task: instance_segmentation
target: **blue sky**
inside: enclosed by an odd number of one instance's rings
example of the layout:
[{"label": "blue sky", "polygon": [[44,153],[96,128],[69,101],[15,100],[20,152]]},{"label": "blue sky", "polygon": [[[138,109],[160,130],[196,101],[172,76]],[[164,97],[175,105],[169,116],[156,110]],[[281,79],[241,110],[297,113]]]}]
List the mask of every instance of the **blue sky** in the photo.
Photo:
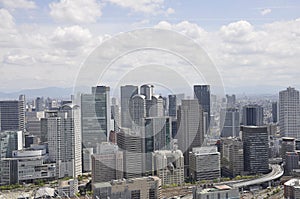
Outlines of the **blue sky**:
[{"label": "blue sky", "polygon": [[72,87],[82,64],[91,52],[105,40],[121,32],[126,32],[137,28],[152,27],[172,30],[184,34],[195,41],[205,50],[220,72],[228,92],[239,92],[244,89],[253,90],[259,89],[261,93],[265,87],[271,94],[280,89],[291,85],[300,89],[300,82],[298,78],[300,74],[300,17],[300,1],[269,0],[263,1],[259,0],[249,1],[228,0],[224,1],[176,0],[45,0],[31,1],[27,0],[0,0],[0,71],[2,75],[0,82],[0,91],[13,91],[31,88],[39,88],[51,86],[66,87]]}]

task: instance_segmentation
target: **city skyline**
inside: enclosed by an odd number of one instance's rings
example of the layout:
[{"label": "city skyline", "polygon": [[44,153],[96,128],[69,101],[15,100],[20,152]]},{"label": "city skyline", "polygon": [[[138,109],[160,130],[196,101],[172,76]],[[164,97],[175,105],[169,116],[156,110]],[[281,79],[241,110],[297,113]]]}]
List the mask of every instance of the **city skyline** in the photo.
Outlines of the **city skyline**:
[{"label": "city skyline", "polygon": [[[218,70],[224,82],[224,88],[229,93],[266,93],[277,93],[277,91],[289,86],[300,87],[297,78],[299,74],[297,63],[299,63],[299,33],[298,26],[300,22],[298,14],[300,3],[292,1],[260,2],[218,2],[218,6],[211,2],[201,3],[194,1],[187,2],[179,1],[141,1],[135,4],[130,1],[122,1],[112,0],[102,1],[90,0],[85,2],[86,7],[82,10],[80,1],[32,1],[20,0],[15,4],[8,1],[2,0],[0,12],[1,26],[0,31],[1,37],[0,50],[2,78],[0,92],[12,92],[24,89],[44,88],[49,86],[67,88],[72,87],[82,64],[90,53],[102,42],[120,33],[143,28],[158,28],[176,31],[194,40],[208,55]],[[99,82],[107,86],[110,82]],[[199,83],[206,84],[199,79]],[[122,68],[121,63],[117,68]],[[85,85],[90,87],[95,85]]]}]

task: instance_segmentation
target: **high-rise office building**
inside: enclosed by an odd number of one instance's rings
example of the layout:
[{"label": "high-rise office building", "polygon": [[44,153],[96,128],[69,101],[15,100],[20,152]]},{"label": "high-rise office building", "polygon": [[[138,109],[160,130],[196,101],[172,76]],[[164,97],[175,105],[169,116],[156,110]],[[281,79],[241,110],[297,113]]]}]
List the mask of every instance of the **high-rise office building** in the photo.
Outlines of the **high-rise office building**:
[{"label": "high-rise office building", "polygon": [[236,103],[236,95],[232,94],[234,95],[226,95],[226,100],[228,109],[229,108],[234,108],[234,107]]},{"label": "high-rise office building", "polygon": [[24,95],[20,95],[19,100],[0,101],[0,129],[1,131],[12,130],[17,130],[24,131],[25,129],[25,97]]},{"label": "high-rise office building", "polygon": [[204,113],[204,125],[205,133],[207,133],[210,127],[211,116],[210,99],[210,86],[208,85],[194,85],[194,98],[197,99]]},{"label": "high-rise office building", "polygon": [[152,167],[152,154],[154,151],[161,150],[168,150],[172,148],[170,148],[171,140],[171,132],[172,128],[171,119],[170,117],[148,117],[144,119],[144,137],[142,140],[144,159],[145,157],[144,170],[146,172],[151,173]]},{"label": "high-rise office building", "polygon": [[221,111],[221,118],[224,118],[224,123],[223,127],[221,131],[221,137],[239,137],[240,127],[240,119],[239,110],[235,108],[227,108],[226,111]]},{"label": "high-rise office building", "polygon": [[35,111],[40,112],[38,111],[43,111],[44,109],[44,105],[43,98],[39,97],[37,97],[35,101]]},{"label": "high-rise office building", "polygon": [[172,117],[176,118],[177,116],[177,102],[176,95],[169,95],[168,98],[168,103],[169,107],[168,105],[169,116]]},{"label": "high-rise office building", "polygon": [[144,84],[146,85],[142,85],[140,88],[140,94],[145,96],[146,101],[147,100],[151,100],[154,93],[153,92],[154,86],[149,84]]},{"label": "high-rise office building", "polygon": [[43,128],[47,131],[49,156],[50,161],[52,161],[56,163],[57,178],[62,178],[67,176],[72,177],[76,177],[82,174],[82,162],[81,127],[80,110],[79,106],[72,104],[68,104],[61,107],[60,110],[55,113],[53,113],[48,117],[44,119],[44,126]]},{"label": "high-rise office building", "polygon": [[242,133],[242,137],[244,152],[244,169],[251,174],[267,173],[269,171],[268,156],[268,136],[267,127],[265,126],[243,126],[241,127]]},{"label": "high-rise office building", "polygon": [[116,98],[112,98],[111,113],[111,118],[113,121],[113,130],[116,132],[118,132],[120,127],[121,127],[120,116],[120,108],[118,104],[116,102]]},{"label": "high-rise office building", "polygon": [[163,98],[159,95],[152,95],[151,99],[149,100],[146,99],[146,116],[149,117],[159,117],[164,116],[164,111],[163,102],[164,104]]},{"label": "high-rise office building", "polygon": [[132,124],[132,118],[129,111],[129,105],[130,101],[133,96],[138,94],[138,87],[136,86],[131,85],[127,85],[125,86],[121,86],[121,126],[125,128],[131,128]]},{"label": "high-rise office building", "polygon": [[192,148],[201,146],[204,140],[203,117],[203,112],[201,107],[196,99],[192,99],[190,100],[182,100],[182,104],[179,109],[178,120],[177,119],[178,132],[176,136],[178,140],[178,146],[179,148],[184,154],[185,163],[186,171],[188,170],[189,160],[189,152],[192,151]]},{"label": "high-rise office building", "polygon": [[242,124],[246,126],[262,126],[263,124],[263,107],[259,105],[248,105],[243,107]]},{"label": "high-rise office building", "polygon": [[212,180],[220,178],[221,174],[220,159],[220,154],[217,150],[217,147],[213,146],[203,146],[205,147],[201,147],[193,148],[192,153],[191,151],[189,155],[190,157],[190,163],[189,167],[190,167],[189,177],[196,181],[207,180]]},{"label": "high-rise office building", "polygon": [[221,165],[222,175],[232,177],[234,177],[238,175],[243,175],[244,171],[244,159],[243,142],[239,139],[241,138],[222,138],[221,141]]},{"label": "high-rise office building", "polygon": [[122,128],[118,134],[117,135],[117,144],[119,148],[123,153],[123,161],[124,177],[128,179],[129,178],[139,177],[142,176],[143,171],[143,167],[144,155],[141,153],[143,152],[142,147],[142,133],[137,131],[134,131],[130,129],[126,128]]},{"label": "high-rise office building", "polygon": [[81,94],[81,110],[82,132],[82,143],[84,148],[93,148],[95,153],[95,151],[98,143],[104,142],[108,140],[108,137],[110,129],[111,112],[110,99],[110,88],[105,86],[99,86],[95,87],[92,87],[92,94]]},{"label": "high-rise office building", "polygon": [[278,121],[278,103],[277,102],[273,102],[272,105],[272,121],[273,123],[277,123]]},{"label": "high-rise office building", "polygon": [[17,166],[16,162],[6,160],[6,158],[12,158],[13,154],[13,151],[23,149],[23,140],[22,131],[5,131],[0,133],[0,185],[5,185],[14,184],[18,183],[18,177]]},{"label": "high-rise office building", "polygon": [[279,119],[280,133],[284,136],[289,137],[293,137],[297,139],[300,139],[300,106],[299,95],[299,91],[294,88],[289,87],[285,90],[279,92]]},{"label": "high-rise office building", "polygon": [[123,152],[119,151],[117,145],[108,142],[104,142],[100,144],[99,149],[100,149],[97,153],[92,155],[92,183],[105,182],[118,179],[123,179]]},{"label": "high-rise office building", "polygon": [[131,117],[133,127],[134,126],[141,126],[143,125],[143,121],[146,116],[146,97],[143,95],[136,95],[131,98],[129,106],[129,110]]},{"label": "high-rise office building", "polygon": [[182,152],[179,150],[158,150],[160,151],[155,151],[153,154],[153,160],[152,171],[152,175],[158,176],[162,181],[162,185],[180,184],[184,183],[184,158]]}]

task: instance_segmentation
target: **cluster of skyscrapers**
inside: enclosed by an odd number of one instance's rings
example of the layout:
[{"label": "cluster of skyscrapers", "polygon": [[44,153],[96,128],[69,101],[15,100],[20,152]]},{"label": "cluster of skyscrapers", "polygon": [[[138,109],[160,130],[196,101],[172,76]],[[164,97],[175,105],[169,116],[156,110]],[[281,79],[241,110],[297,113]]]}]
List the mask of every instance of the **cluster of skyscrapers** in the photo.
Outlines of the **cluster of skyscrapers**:
[{"label": "cluster of skyscrapers", "polygon": [[[123,194],[128,195],[142,195],[147,193],[148,198],[157,198],[160,193],[156,191],[161,185],[176,184],[182,184],[186,181],[214,180],[224,176],[234,177],[240,175],[264,174],[269,172],[269,159],[281,157],[285,166],[286,174],[291,175],[299,170],[297,144],[300,139],[300,109],[299,92],[293,88],[289,88],[279,93],[279,101],[270,102],[271,119],[267,121],[268,111],[263,109],[263,104],[238,102],[235,95],[227,95],[225,100],[219,99],[221,105],[216,108],[213,104],[219,100],[211,93],[209,85],[194,85],[194,98],[186,99],[180,94],[171,94],[166,97],[155,94],[155,89],[153,85],[146,84],[141,86],[125,85],[120,87],[120,99],[110,98],[110,88],[105,86],[92,87],[91,93],[82,93],[79,98],[68,101],[58,101],[39,97],[35,99],[33,104],[26,102],[24,95],[20,96],[19,100],[0,101],[0,125],[1,135],[0,146],[1,150],[0,163],[0,185],[33,182],[39,179],[48,180],[59,180],[72,177],[70,196],[77,192],[78,177],[86,172],[91,172],[94,192],[99,197],[119,197]],[[122,193],[115,186],[120,185],[129,186],[128,183],[145,183],[149,190],[128,189]]]}]

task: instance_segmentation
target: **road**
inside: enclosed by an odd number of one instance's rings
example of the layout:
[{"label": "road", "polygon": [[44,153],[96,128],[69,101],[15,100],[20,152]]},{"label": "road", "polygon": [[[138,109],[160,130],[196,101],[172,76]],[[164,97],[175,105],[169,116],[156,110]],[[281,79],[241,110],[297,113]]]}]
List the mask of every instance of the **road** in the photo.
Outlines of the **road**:
[{"label": "road", "polygon": [[242,182],[232,183],[231,185],[235,188],[239,188],[248,186],[253,185],[261,184],[265,182],[267,182],[280,178],[283,174],[284,172],[281,166],[279,165],[270,165],[272,169],[273,170],[269,173],[260,178],[252,180]]}]

